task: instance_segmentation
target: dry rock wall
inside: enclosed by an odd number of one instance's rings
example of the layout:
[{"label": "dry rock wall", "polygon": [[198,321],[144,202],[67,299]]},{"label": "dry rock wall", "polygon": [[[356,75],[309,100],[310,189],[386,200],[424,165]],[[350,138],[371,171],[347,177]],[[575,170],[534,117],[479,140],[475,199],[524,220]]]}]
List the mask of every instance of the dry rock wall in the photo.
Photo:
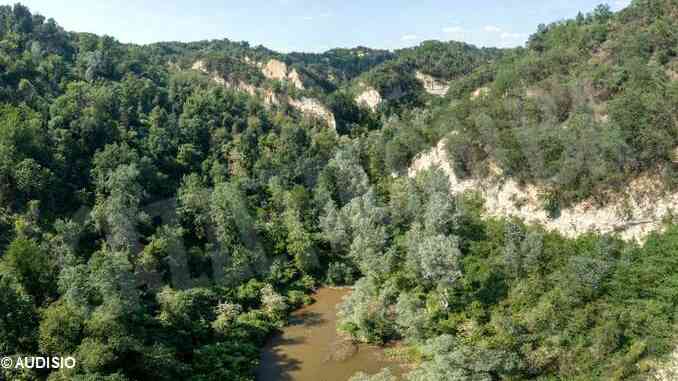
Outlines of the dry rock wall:
[{"label": "dry rock wall", "polygon": [[296,69],[289,69],[287,65],[283,62],[275,59],[270,59],[266,64],[262,66],[261,70],[263,75],[268,79],[275,80],[287,81],[293,84],[294,87],[302,91],[304,88],[303,82],[299,74]]},{"label": "dry rock wall", "polygon": [[421,83],[426,92],[432,95],[439,96],[445,96],[450,88],[449,83],[446,82],[424,73],[416,70],[415,75],[416,79]]},{"label": "dry rock wall", "polygon": [[356,104],[361,105],[367,107],[372,111],[376,111],[378,107],[382,102],[382,98],[378,91],[371,87],[367,87],[364,91],[359,94],[355,99]]},{"label": "dry rock wall", "polygon": [[661,180],[648,176],[641,176],[631,181],[626,190],[610,198],[610,202],[603,206],[598,206],[591,200],[585,200],[562,210],[557,218],[550,218],[543,206],[540,195],[542,190],[533,185],[520,186],[516,181],[502,177],[498,169],[492,177],[483,179],[474,178],[460,179],[456,176],[446,154],[444,139],[430,151],[419,155],[409,169],[408,175],[412,177],[422,170],[438,166],[449,176],[451,191],[457,193],[468,191],[480,192],[485,201],[485,211],[488,216],[503,217],[515,216],[522,219],[527,223],[544,225],[547,229],[557,231],[568,237],[574,237],[580,234],[592,231],[603,233],[618,232],[622,239],[642,241],[649,233],[662,229],[664,219],[671,215],[678,206],[678,192],[668,193],[661,191]]},{"label": "dry rock wall", "polygon": [[[318,99],[307,97],[303,97],[299,99],[295,99],[287,96],[281,96],[275,93],[269,88],[259,88],[245,82],[228,80],[217,73],[209,71],[205,62],[199,59],[192,65],[192,69],[199,71],[209,76],[211,80],[227,88],[243,92],[253,96],[257,96],[261,97],[264,103],[269,106],[279,105],[285,102],[306,116],[324,121],[331,128],[336,130],[336,120],[333,113],[323,104]],[[262,71],[267,78],[279,80],[284,72],[285,78],[291,78],[293,84],[295,78],[302,87],[298,73],[294,69],[290,72],[287,71],[287,67],[283,62],[275,60],[270,60],[267,65],[262,66]]]},{"label": "dry rock wall", "polygon": [[325,121],[332,129],[336,129],[336,121],[332,112],[318,100],[313,98],[304,97],[300,99],[289,99],[288,103],[303,114],[309,116]]}]

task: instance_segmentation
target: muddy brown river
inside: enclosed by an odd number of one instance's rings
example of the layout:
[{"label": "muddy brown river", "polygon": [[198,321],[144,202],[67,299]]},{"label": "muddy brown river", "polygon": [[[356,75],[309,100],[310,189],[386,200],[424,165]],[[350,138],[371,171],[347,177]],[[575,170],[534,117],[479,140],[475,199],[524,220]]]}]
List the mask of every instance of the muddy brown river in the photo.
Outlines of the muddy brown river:
[{"label": "muddy brown river", "polygon": [[315,303],[294,313],[288,326],[284,328],[282,333],[272,338],[263,351],[260,366],[257,370],[257,381],[347,381],[351,376],[360,371],[370,374],[378,373],[382,368],[389,367],[394,374],[401,374],[402,370],[399,365],[385,357],[381,348],[362,344],[357,345],[338,334],[336,329],[337,317],[336,307],[351,290],[343,289],[322,288],[314,295]]}]

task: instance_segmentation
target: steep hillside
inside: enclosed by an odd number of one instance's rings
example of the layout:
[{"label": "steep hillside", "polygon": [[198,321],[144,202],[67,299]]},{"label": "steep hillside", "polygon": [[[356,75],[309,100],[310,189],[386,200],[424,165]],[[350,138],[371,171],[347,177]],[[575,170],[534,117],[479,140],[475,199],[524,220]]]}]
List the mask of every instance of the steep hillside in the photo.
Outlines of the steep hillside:
[{"label": "steep hillside", "polygon": [[[74,356],[75,369],[0,369],[0,379],[40,381],[228,380],[252,381],[262,347],[321,286],[351,286],[351,294],[338,306],[339,329],[353,340],[384,346],[413,365],[406,381],[456,380],[637,380],[674,377],[678,319],[678,225],[675,220],[678,149],[678,0],[637,0],[619,14],[602,5],[589,14],[540,27],[524,49],[481,49],[461,43],[428,41],[416,47],[392,52],[365,48],[335,49],[321,54],[282,53],[225,39],[190,43],[123,44],[110,37],[69,31],[20,5],[0,7],[0,354],[14,358],[39,355]],[[355,376],[354,381],[394,381],[387,373]]]},{"label": "steep hillside", "polygon": [[468,176],[483,177],[492,165],[498,166],[504,176],[540,187],[551,201],[564,206],[592,197],[603,203],[607,189],[624,188],[634,177],[651,173],[662,178],[669,187],[675,182],[674,153],[678,144],[678,83],[675,79],[678,16],[675,1],[634,1],[631,6],[615,15],[602,5],[590,14],[540,27],[530,38],[527,48],[512,51],[496,61],[481,66],[468,75],[450,84],[447,102],[434,112],[435,129],[454,132],[448,139],[449,154],[456,175],[462,179]]},{"label": "steep hillside", "polygon": [[[425,104],[425,94],[437,96],[444,96],[449,88],[449,82],[462,77],[472,72],[477,67],[499,58],[502,54],[502,50],[494,48],[479,48],[464,43],[456,42],[424,41],[418,47],[396,50],[394,59],[388,61],[364,73],[357,81],[360,86],[356,89],[358,100],[363,99],[369,94],[375,92],[379,93],[382,99],[387,100],[385,107],[397,109],[419,107]],[[375,100],[368,103],[369,107],[374,108],[376,103],[382,103]],[[369,98],[375,99],[373,95]]]},{"label": "steep hillside", "polygon": [[[318,120],[331,129],[336,130],[337,126],[336,119],[332,111],[319,100],[305,95],[305,85],[296,69],[290,68],[283,62],[276,59],[271,59],[265,62],[257,62],[246,57],[243,64],[237,65],[230,65],[224,69],[224,60],[198,60],[190,68],[206,75],[212,81],[229,89],[244,93],[262,100],[267,107],[278,107],[289,106],[310,119]],[[240,71],[234,70],[238,66],[246,68]],[[249,73],[243,77],[242,73]]]},{"label": "steep hillside", "polygon": [[529,224],[542,226],[547,229],[556,231],[565,236],[574,238],[585,233],[618,234],[622,239],[643,241],[649,234],[662,230],[673,218],[678,208],[678,191],[667,190],[661,179],[654,175],[640,176],[630,181],[621,189],[611,190],[605,195],[608,201],[602,204],[592,197],[562,208],[548,203],[556,200],[549,200],[545,189],[529,184],[520,184],[513,179],[504,175],[498,167],[492,165],[482,178],[470,177],[458,179],[453,168],[455,164],[448,159],[446,141],[441,141],[439,145],[431,151],[416,157],[408,172],[413,178],[418,172],[437,167],[441,168],[450,178],[450,191],[455,194],[462,194],[466,192],[477,192],[484,201],[485,217],[518,218]]},{"label": "steep hillside", "polygon": [[355,108],[362,107],[378,114],[385,113],[390,114],[406,112],[426,105],[428,96],[444,96],[449,88],[449,81],[468,73],[474,68],[502,55],[500,49],[479,49],[465,43],[428,41],[417,47],[399,50],[392,52],[361,47],[350,49],[335,49],[322,53],[298,53],[280,54],[260,46],[252,48],[245,42],[233,42],[226,39],[191,43],[159,43],[150,45],[150,50],[180,69],[197,68],[213,80],[232,89],[253,95],[260,94],[268,105],[288,105],[303,113],[325,121],[327,125],[338,127],[339,133],[349,133],[354,126],[362,124],[374,124],[366,121],[369,117]]},{"label": "steep hillside", "polygon": [[384,50],[371,49],[366,47],[357,47],[350,49],[332,49],[320,54],[304,53],[290,53],[286,56],[290,61],[292,65],[298,66],[303,68],[308,76],[321,79],[321,80],[331,84],[335,87],[339,87],[357,77],[363,73],[384,62],[395,58],[396,54],[390,51]]}]

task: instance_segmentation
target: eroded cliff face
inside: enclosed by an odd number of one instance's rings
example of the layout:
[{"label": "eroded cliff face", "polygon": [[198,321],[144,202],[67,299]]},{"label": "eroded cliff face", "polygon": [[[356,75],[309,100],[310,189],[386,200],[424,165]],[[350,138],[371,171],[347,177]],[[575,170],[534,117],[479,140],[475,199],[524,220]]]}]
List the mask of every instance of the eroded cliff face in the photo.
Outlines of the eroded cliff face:
[{"label": "eroded cliff face", "polygon": [[647,379],[649,381],[673,381],[678,380],[678,348],[674,352],[669,355],[667,359],[666,359],[661,362],[656,362],[650,365],[655,366],[656,371],[651,374]]},{"label": "eroded cliff face", "polygon": [[208,72],[207,65],[203,60],[196,60],[198,61],[194,62],[191,68],[194,70],[196,70],[206,73]]},{"label": "eroded cliff face", "polygon": [[375,112],[382,101],[382,98],[378,91],[372,87],[368,87],[358,95],[355,99],[356,104],[361,105],[366,107]]},{"label": "eroded cliff face", "polygon": [[296,69],[292,69],[288,74],[288,80],[298,89],[304,90],[304,86],[301,77],[297,71]]},{"label": "eroded cliff face", "polygon": [[199,71],[209,76],[211,80],[230,89],[232,89],[244,92],[252,96],[257,96],[257,90],[255,86],[246,83],[242,81],[238,81],[228,80],[223,77],[215,72],[211,72],[209,71],[205,62],[201,60],[197,60],[192,66],[192,69]]},{"label": "eroded cliff face", "polygon": [[[228,88],[247,93],[252,96],[259,96],[267,106],[274,106],[279,105],[285,102],[305,116],[321,120],[325,122],[331,129],[336,129],[336,121],[333,113],[323,104],[318,99],[307,97],[303,97],[300,99],[296,99],[286,96],[281,96],[275,93],[269,88],[260,88],[241,81],[234,81],[228,80],[217,73],[209,71],[205,62],[199,59],[192,65],[192,69],[199,71],[209,76],[212,81]],[[270,60],[268,65],[262,66],[262,72],[266,71],[268,74],[267,78],[277,80],[279,75],[287,70],[286,65],[278,60],[277,63],[270,63],[277,60]],[[298,79],[298,73],[294,70],[286,74]],[[278,64],[285,65],[283,70],[283,66]]]},{"label": "eroded cliff face", "polygon": [[384,93],[380,93],[380,91],[369,85],[364,82],[358,82],[358,88],[360,92],[354,99],[357,104],[365,106],[371,109],[372,111],[376,111],[380,104],[381,104],[385,101],[394,101],[399,99],[406,95],[406,93],[400,85],[393,87]]},{"label": "eroded cliff face", "polygon": [[290,98],[288,102],[291,106],[298,110],[305,115],[317,118],[326,122],[332,129],[336,129],[336,121],[332,112],[317,99],[306,97],[302,97],[300,100]]},{"label": "eroded cliff face", "polygon": [[447,93],[450,87],[448,83],[427,74],[421,72],[417,70],[415,74],[416,79],[421,83],[426,92],[432,95],[439,96],[445,96]]},{"label": "eroded cliff face", "polygon": [[[365,106],[374,111],[376,111],[379,105],[385,100],[396,100],[405,95],[405,91],[401,87],[396,87],[386,94],[382,94],[374,88],[360,81],[359,86],[361,91],[354,99],[356,104]],[[419,71],[415,71],[415,76],[427,93],[436,96],[445,96],[450,88],[449,83],[436,78]]]},{"label": "eroded cliff face", "polygon": [[284,62],[274,59],[270,59],[266,64],[261,67],[262,74],[268,79],[275,80],[287,81],[293,84],[294,87],[302,91],[304,88],[303,82],[298,72],[294,69],[289,70],[288,66]]},{"label": "eroded cliff face", "polygon": [[419,171],[438,166],[449,176],[451,191],[457,193],[468,191],[477,191],[485,198],[485,215],[499,217],[518,217],[529,223],[542,225],[548,229],[557,231],[568,237],[574,237],[583,233],[594,231],[605,233],[618,232],[622,239],[642,241],[650,232],[661,230],[664,226],[663,222],[678,205],[678,192],[669,193],[661,191],[661,181],[651,176],[641,176],[631,181],[625,191],[610,197],[611,202],[599,208],[592,200],[586,200],[567,208],[562,209],[558,218],[551,219],[543,208],[543,203],[540,198],[541,189],[533,185],[521,186],[514,180],[502,177],[500,170],[495,169],[490,177],[481,179],[476,178],[462,179],[457,178],[447,157],[444,139],[433,149],[418,156],[409,169],[408,174],[412,178]]},{"label": "eroded cliff face", "polygon": [[473,91],[470,98],[473,100],[474,99],[479,98],[479,97],[488,95],[490,90],[488,87],[480,87]]},{"label": "eroded cliff face", "polygon": [[278,61],[280,60],[270,59],[262,68],[262,72],[265,77],[269,79],[278,80],[282,80],[287,78],[287,66],[284,62]]}]

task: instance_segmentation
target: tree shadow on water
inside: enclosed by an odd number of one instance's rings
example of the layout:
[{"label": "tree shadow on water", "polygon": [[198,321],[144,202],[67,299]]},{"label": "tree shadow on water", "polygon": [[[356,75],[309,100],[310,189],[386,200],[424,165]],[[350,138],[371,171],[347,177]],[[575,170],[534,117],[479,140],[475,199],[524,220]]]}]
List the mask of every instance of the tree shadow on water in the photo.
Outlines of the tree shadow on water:
[{"label": "tree shadow on water", "polygon": [[327,319],[323,318],[323,314],[315,312],[306,311],[298,314],[290,318],[287,326],[296,326],[303,325],[311,327],[321,325],[327,323]]},{"label": "tree shadow on water", "polygon": [[295,345],[299,345],[304,343],[307,341],[305,337],[301,336],[286,337],[282,336],[278,336],[271,341],[271,344],[267,351],[278,352],[278,347],[287,347]]},{"label": "tree shadow on water", "polygon": [[[262,356],[261,364],[258,368],[256,374],[256,381],[292,381],[293,379],[291,373],[301,368],[301,361],[295,358],[293,358],[277,350],[275,347],[266,349]],[[283,339],[275,344],[277,345],[294,345],[305,341],[302,339],[293,338],[295,339]]]}]

